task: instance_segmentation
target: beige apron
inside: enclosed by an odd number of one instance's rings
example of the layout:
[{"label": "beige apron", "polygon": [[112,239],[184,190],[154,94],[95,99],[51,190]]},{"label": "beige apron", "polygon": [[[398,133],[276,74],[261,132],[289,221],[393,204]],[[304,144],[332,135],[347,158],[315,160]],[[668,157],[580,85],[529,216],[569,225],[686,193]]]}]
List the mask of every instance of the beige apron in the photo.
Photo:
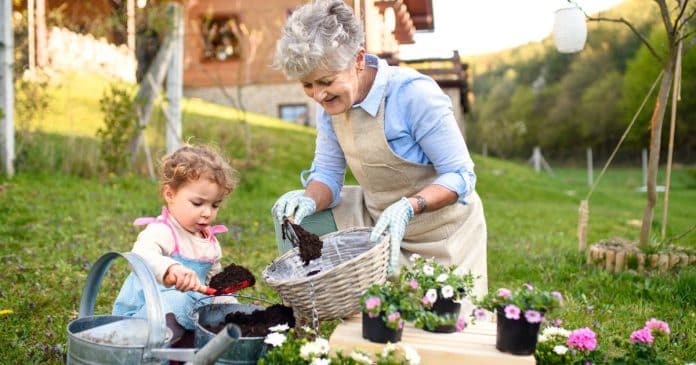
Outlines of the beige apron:
[{"label": "beige apron", "polygon": [[[332,211],[338,230],[356,226],[372,226],[387,207],[401,198],[414,195],[437,178],[437,173],[432,165],[413,163],[395,154],[391,149],[385,137],[384,126],[384,95],[377,116],[373,117],[361,108],[354,108],[341,115],[332,117],[332,124],[348,165],[360,186],[345,186],[341,193],[341,201]],[[458,272],[470,272],[481,277],[475,281],[474,296],[481,296],[487,292],[487,262],[486,249],[487,235],[482,203],[476,192],[472,192],[467,198],[468,204],[454,203],[438,210],[415,215],[408,225],[401,246],[401,265],[407,265],[409,255],[416,253],[426,258],[433,257],[439,262],[446,265],[456,264]]]}]

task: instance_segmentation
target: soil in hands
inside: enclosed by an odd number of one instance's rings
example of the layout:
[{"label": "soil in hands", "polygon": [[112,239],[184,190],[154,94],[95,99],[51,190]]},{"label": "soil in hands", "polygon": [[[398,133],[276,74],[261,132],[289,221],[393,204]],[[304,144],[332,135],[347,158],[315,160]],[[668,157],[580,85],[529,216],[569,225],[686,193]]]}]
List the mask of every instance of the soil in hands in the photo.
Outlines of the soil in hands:
[{"label": "soil in hands", "polygon": [[[225,294],[226,289],[237,289],[237,290],[254,285],[256,280],[253,274],[249,270],[242,266],[233,263],[227,266],[219,273],[213,276],[208,285],[222,294]],[[244,281],[248,282],[245,285]]]},{"label": "soil in hands", "polygon": [[268,335],[270,332],[269,328],[277,325],[286,324],[291,328],[295,328],[295,320],[292,308],[278,304],[276,304],[262,310],[256,310],[250,313],[236,312],[228,313],[225,317],[225,325],[229,323],[233,323],[239,326],[243,337],[262,337]]},{"label": "soil in hands", "polygon": [[297,224],[292,223],[287,219],[285,219],[282,225],[282,238],[290,240],[294,247],[299,247],[299,254],[305,266],[309,264],[310,261],[321,257],[321,252],[323,245],[323,243],[317,235],[307,231]]}]

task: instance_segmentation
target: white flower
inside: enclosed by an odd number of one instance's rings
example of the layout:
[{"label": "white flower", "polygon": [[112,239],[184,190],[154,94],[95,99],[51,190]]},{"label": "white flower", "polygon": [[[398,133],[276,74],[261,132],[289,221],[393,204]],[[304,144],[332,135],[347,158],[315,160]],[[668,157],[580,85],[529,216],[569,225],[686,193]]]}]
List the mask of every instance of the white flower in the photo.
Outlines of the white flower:
[{"label": "white flower", "polygon": [[437,291],[434,289],[428,289],[425,295],[428,299],[429,302],[434,304],[437,300]]},{"label": "white flower", "polygon": [[432,276],[434,273],[434,269],[433,267],[428,265],[424,265],[423,268],[423,273],[427,276]]},{"label": "white flower", "polygon": [[562,345],[558,345],[553,348],[553,350],[554,352],[559,355],[564,355],[568,350],[568,348],[566,346]]},{"label": "white flower", "polygon": [[329,350],[329,346],[328,341],[322,338],[317,337],[315,341],[304,344],[300,349],[300,355],[303,359],[307,360],[311,360],[312,358],[327,354]]},{"label": "white flower", "polygon": [[444,273],[442,274],[440,274],[436,279],[437,282],[444,282],[448,279],[448,275]]},{"label": "white flower", "polygon": [[350,355],[351,359],[361,364],[368,365],[374,364],[373,363],[371,359],[368,355],[367,355],[359,351],[353,351]]},{"label": "white flower", "polygon": [[570,331],[560,327],[546,327],[542,332],[542,336],[546,337],[547,338],[554,336],[561,336],[566,338],[570,335]]},{"label": "white flower", "polygon": [[331,360],[330,359],[316,358],[315,360],[314,358],[310,364],[311,365],[330,365]]},{"label": "white flower", "polygon": [[417,351],[411,347],[401,343],[401,347],[403,351],[405,359],[409,365],[416,365],[420,364],[420,357]]},{"label": "white flower", "polygon": [[454,292],[454,291],[452,287],[453,286],[447,285],[441,289],[441,291],[443,298],[450,298],[453,296]]},{"label": "white flower", "polygon": [[397,349],[396,345],[391,343],[392,342],[388,342],[384,347],[381,354],[382,357],[386,357],[390,355],[389,354],[397,350]]},{"label": "white flower", "polygon": [[271,345],[275,347],[277,347],[281,345],[285,342],[286,338],[286,335],[277,332],[273,332],[269,334],[268,334],[264,340],[264,342]]},{"label": "white flower", "polygon": [[419,254],[413,253],[415,254],[412,254],[409,258],[409,259],[411,262],[415,262],[417,259],[421,257]]},{"label": "white flower", "polygon": [[289,328],[288,324],[278,324],[280,325],[273,326],[268,329],[272,332],[284,332],[288,330]]}]

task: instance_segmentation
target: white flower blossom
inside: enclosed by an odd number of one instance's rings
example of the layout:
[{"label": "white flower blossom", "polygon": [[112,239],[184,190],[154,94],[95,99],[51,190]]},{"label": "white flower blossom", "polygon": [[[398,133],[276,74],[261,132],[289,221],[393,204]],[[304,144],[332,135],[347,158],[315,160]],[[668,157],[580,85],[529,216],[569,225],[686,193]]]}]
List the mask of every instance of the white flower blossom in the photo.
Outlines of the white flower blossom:
[{"label": "white flower blossom", "polygon": [[427,298],[429,302],[434,304],[437,300],[437,291],[434,289],[428,289],[425,295]]},{"label": "white flower blossom", "polygon": [[558,345],[553,348],[553,351],[557,354],[562,356],[563,355],[568,351],[568,348],[566,346],[562,345]]},{"label": "white flower blossom", "polygon": [[351,359],[352,359],[360,364],[367,365],[372,365],[373,363],[370,357],[367,355],[359,351],[353,351],[350,355]]},{"label": "white flower blossom", "polygon": [[434,269],[432,266],[428,265],[424,265],[423,268],[423,273],[427,276],[432,276],[434,273]]},{"label": "white flower blossom", "polygon": [[441,291],[443,298],[450,298],[454,295],[454,291],[452,287],[453,286],[447,285],[443,287],[442,287]]},{"label": "white flower blossom", "polygon": [[570,335],[570,331],[566,329],[559,327],[547,327],[542,331],[542,335],[546,337],[557,336],[561,336],[566,338]]},{"label": "white flower blossom", "polygon": [[286,338],[286,335],[277,332],[273,332],[269,334],[268,334],[264,340],[264,342],[271,345],[275,347],[277,347],[281,345],[285,342]]},{"label": "white flower blossom", "polygon": [[329,351],[329,346],[328,341],[318,336],[315,341],[304,344],[300,349],[300,355],[303,359],[307,360],[311,360],[312,358],[327,354]]},{"label": "white flower blossom", "polygon": [[389,354],[397,350],[397,349],[396,345],[391,343],[392,342],[388,342],[384,347],[381,354],[382,357],[386,357],[390,355]]},{"label": "white flower blossom", "polygon": [[404,344],[400,344],[403,351],[405,359],[409,365],[419,365],[421,359],[417,351],[413,348]]},{"label": "white flower blossom", "polygon": [[415,262],[417,259],[421,257],[419,254],[413,253],[415,254],[412,254],[409,258],[409,259],[411,262]]},{"label": "white flower blossom", "polygon": [[310,364],[311,365],[330,365],[331,360],[330,359],[316,358],[315,359],[314,358]]},{"label": "white flower blossom", "polygon": [[436,279],[437,282],[444,282],[448,279],[448,275],[444,273],[442,274],[440,274]]},{"label": "white flower blossom", "polygon": [[289,328],[288,324],[284,323],[286,324],[281,324],[274,326],[273,326],[268,329],[272,332],[284,332],[288,330]]}]

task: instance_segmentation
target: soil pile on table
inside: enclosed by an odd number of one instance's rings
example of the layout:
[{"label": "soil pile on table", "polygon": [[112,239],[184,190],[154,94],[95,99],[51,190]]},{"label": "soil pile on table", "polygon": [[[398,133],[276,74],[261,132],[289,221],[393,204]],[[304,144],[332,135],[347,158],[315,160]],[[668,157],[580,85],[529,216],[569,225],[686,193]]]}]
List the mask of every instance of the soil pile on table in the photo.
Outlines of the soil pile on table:
[{"label": "soil pile on table", "polygon": [[294,247],[299,247],[299,254],[305,266],[308,265],[311,260],[321,257],[321,251],[323,246],[323,242],[317,235],[307,231],[297,224],[292,223],[287,219],[285,219],[282,225],[282,238],[290,240]]},{"label": "soil pile on table", "polygon": [[292,308],[278,304],[267,307],[265,310],[256,310],[250,313],[236,312],[228,313],[225,317],[225,324],[232,323],[236,324],[240,329],[243,337],[263,337],[270,333],[269,328],[277,325],[286,324],[291,328],[295,328],[295,320]]},{"label": "soil pile on table", "polygon": [[209,283],[209,287],[210,287],[219,291],[223,291],[227,288],[235,288],[245,281],[247,281],[249,287],[254,285],[256,280],[253,274],[249,270],[242,266],[234,264],[230,264],[223,269],[223,271],[213,276]]}]

